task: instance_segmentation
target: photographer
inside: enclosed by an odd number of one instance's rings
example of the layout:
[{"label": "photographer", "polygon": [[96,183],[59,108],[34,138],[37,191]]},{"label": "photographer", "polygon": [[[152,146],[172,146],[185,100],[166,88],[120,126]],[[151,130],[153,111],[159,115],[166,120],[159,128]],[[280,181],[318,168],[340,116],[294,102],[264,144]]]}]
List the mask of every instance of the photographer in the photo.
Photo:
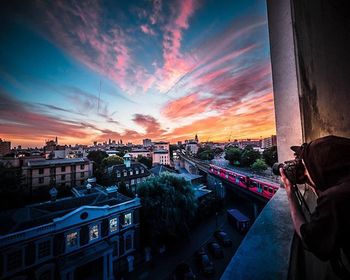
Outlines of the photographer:
[{"label": "photographer", "polygon": [[295,187],[288,178],[288,170],[280,167],[281,178],[285,186],[289,202],[291,214],[294,226],[306,249],[313,253],[315,256],[324,261],[330,261],[333,270],[337,276],[343,279],[350,279],[349,267],[350,257],[350,139],[333,136],[328,136],[316,140],[293,149],[297,158],[302,160],[302,167],[304,172],[305,180],[313,189],[317,197],[317,205],[315,211],[312,213],[309,221],[306,220],[300,208],[300,202]]}]

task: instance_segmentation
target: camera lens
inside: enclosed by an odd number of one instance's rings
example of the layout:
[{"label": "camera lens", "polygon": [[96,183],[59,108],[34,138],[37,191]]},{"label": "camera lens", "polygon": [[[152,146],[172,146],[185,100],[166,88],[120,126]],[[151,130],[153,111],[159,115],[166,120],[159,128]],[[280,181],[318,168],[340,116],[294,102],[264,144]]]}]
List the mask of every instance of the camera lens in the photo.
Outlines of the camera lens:
[{"label": "camera lens", "polygon": [[273,164],[272,168],[273,174],[280,176],[281,176],[279,169],[282,167],[283,167],[284,164],[282,163],[276,163],[274,164]]}]

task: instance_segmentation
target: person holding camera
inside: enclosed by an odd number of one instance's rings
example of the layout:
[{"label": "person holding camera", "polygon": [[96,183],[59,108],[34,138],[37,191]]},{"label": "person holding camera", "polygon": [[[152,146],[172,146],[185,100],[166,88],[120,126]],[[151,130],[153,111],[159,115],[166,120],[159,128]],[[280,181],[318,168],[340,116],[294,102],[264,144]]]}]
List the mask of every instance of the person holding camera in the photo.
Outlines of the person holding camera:
[{"label": "person holding camera", "polygon": [[[292,219],[296,232],[301,239],[304,247],[320,259],[324,261],[330,261],[333,270],[337,276],[343,279],[350,279],[350,272],[349,268],[350,258],[350,139],[334,136],[327,136],[298,147],[291,147],[295,153],[296,159],[277,166],[287,193]],[[303,199],[296,184],[307,183],[314,191],[317,197],[317,204],[315,210],[310,216],[309,220],[306,219],[300,206]]]}]

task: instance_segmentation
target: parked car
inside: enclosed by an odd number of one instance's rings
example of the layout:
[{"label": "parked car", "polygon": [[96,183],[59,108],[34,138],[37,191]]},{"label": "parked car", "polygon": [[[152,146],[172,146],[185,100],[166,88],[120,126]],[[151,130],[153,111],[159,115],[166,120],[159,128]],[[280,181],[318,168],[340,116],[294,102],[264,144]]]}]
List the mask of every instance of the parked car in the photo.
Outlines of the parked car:
[{"label": "parked car", "polygon": [[207,275],[212,275],[215,271],[212,261],[210,261],[209,257],[205,251],[204,248],[201,248],[196,254],[196,261],[198,266],[201,273]]},{"label": "parked car", "polygon": [[210,252],[214,257],[214,258],[219,259],[224,257],[223,249],[221,247],[217,242],[212,242],[208,244],[208,248]]},{"label": "parked car", "polygon": [[191,268],[187,263],[181,263],[176,267],[173,279],[176,280],[191,280],[196,279],[196,277]]},{"label": "parked car", "polygon": [[214,233],[215,238],[225,247],[228,247],[232,246],[232,240],[229,238],[227,233],[223,231],[219,230]]}]

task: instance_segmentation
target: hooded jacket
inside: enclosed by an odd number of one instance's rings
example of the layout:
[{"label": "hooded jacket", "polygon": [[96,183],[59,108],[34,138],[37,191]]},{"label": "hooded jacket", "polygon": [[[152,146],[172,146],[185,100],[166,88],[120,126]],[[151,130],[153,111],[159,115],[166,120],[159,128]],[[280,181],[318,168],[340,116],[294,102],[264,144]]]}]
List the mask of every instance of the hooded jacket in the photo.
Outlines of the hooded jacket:
[{"label": "hooded jacket", "polygon": [[327,136],[313,141],[306,145],[303,145],[301,157],[302,157],[316,188],[320,193],[315,211],[311,215],[310,221],[302,225],[300,229],[303,242],[306,248],[322,260],[331,260],[339,257],[340,252],[346,256],[347,260],[350,260],[350,139],[334,136]]}]

